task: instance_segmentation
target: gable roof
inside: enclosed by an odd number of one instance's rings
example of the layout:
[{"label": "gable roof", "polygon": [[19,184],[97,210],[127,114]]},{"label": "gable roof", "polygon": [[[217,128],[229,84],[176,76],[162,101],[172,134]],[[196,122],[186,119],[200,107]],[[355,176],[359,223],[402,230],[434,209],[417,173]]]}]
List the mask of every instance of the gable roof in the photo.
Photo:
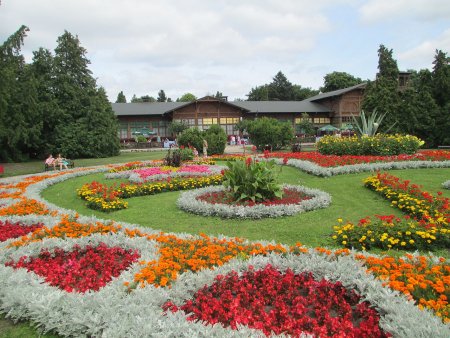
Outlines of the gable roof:
[{"label": "gable roof", "polygon": [[330,108],[315,102],[312,102],[305,100],[301,101],[234,101],[233,104],[237,106],[241,107],[245,109],[250,113],[293,113],[297,112],[301,113],[306,112],[331,112]]},{"label": "gable roof", "polygon": [[333,91],[322,93],[314,96],[307,99],[307,101],[316,101],[331,97],[343,95],[343,94],[347,93],[356,89],[364,89],[367,83],[365,82],[360,84],[350,87]]},{"label": "gable roof", "polygon": [[186,104],[185,102],[146,102],[142,103],[111,103],[113,110],[117,116],[142,115],[152,115],[156,116],[165,114],[166,112],[177,108]]}]

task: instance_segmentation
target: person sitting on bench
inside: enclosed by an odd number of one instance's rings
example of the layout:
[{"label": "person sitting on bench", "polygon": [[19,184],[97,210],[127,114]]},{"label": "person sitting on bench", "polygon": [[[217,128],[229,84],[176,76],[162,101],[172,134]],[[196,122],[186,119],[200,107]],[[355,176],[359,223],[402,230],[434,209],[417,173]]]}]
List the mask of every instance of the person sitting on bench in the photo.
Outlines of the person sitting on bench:
[{"label": "person sitting on bench", "polygon": [[56,169],[56,159],[51,155],[53,154],[49,154],[48,158],[45,160],[45,164],[47,168],[50,168],[50,166],[53,166],[53,169]]},{"label": "person sitting on bench", "polygon": [[62,168],[64,165],[65,169],[68,169],[68,161],[64,158],[60,155],[62,154],[58,154],[58,157],[56,159],[56,165],[57,163],[60,167],[60,170],[62,170]]}]

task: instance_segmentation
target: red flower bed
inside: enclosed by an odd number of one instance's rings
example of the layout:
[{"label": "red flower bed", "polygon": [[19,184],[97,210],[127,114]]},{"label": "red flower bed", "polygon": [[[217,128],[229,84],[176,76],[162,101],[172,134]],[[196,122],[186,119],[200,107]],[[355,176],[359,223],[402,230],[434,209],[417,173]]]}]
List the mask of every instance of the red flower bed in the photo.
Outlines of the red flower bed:
[{"label": "red flower bed", "polygon": [[227,191],[214,192],[205,194],[197,197],[197,201],[198,200],[204,201],[211,204],[225,204],[237,206],[241,205],[246,206],[253,206],[259,204],[268,206],[272,205],[276,205],[297,204],[304,200],[310,199],[311,197],[302,192],[294,190],[290,190],[285,188],[282,198],[278,198],[261,202],[246,201],[236,202],[232,197]]},{"label": "red flower bed", "polygon": [[21,223],[12,223],[8,221],[4,222],[0,221],[0,242],[6,241],[7,240],[11,238],[17,238],[25,235],[43,227],[43,224],[40,223],[31,225],[30,226],[24,225],[19,224]]},{"label": "red flower bed", "polygon": [[203,321],[212,324],[220,323],[225,327],[236,329],[238,324],[261,330],[269,337],[271,333],[298,336],[302,333],[307,333],[322,337],[390,337],[389,333],[384,332],[379,326],[380,315],[366,302],[359,303],[360,297],[352,290],[345,289],[340,282],[332,283],[325,280],[317,281],[313,279],[312,274],[304,273],[296,276],[290,269],[283,274],[268,264],[263,270],[255,271],[251,269],[239,277],[235,271],[225,276],[217,276],[215,282],[210,286],[205,286],[195,294],[193,300],[188,300],[179,307],[170,302],[166,303],[162,309],[175,312],[181,310],[188,314],[188,320],[195,321]]},{"label": "red flower bed", "polygon": [[266,157],[271,157],[289,159],[296,159],[310,161],[315,163],[323,167],[331,167],[363,163],[386,162],[409,161],[415,160],[436,161],[441,161],[450,160],[450,151],[428,150],[425,151],[421,151],[415,154],[410,155],[382,156],[362,156],[344,155],[340,156],[334,155],[323,155],[317,152],[307,152],[285,153],[270,153],[263,155]]},{"label": "red flower bed", "polygon": [[45,278],[46,282],[68,292],[78,292],[83,293],[89,290],[97,291],[111,281],[113,277],[119,276],[121,272],[127,268],[141,256],[136,251],[128,250],[118,247],[109,247],[102,243],[96,247],[87,246],[84,250],[75,245],[73,252],[66,252],[61,249],[55,249],[54,253],[49,252],[47,249],[43,249],[38,257],[34,257],[30,258],[26,256],[21,257],[18,262],[8,262],[4,265],[16,268],[25,268]]}]

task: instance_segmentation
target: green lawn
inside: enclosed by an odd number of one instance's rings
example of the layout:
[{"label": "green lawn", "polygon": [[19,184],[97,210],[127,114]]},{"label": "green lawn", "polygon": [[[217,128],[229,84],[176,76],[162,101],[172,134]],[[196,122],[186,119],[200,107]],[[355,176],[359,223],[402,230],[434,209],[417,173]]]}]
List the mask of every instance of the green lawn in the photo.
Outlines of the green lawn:
[{"label": "green lawn", "polygon": [[[76,190],[86,183],[94,180],[110,184],[121,181],[103,179],[105,174],[95,174],[71,179],[48,188],[43,193],[43,197],[49,201],[64,208],[72,209],[83,215],[94,215],[101,218],[134,223],[168,232],[183,232],[197,234],[201,232],[211,235],[223,234],[229,236],[246,238],[252,240],[264,240],[290,244],[300,242],[308,246],[334,246],[329,237],[338,217],[346,220],[357,221],[365,216],[377,214],[388,214],[403,215],[399,210],[391,207],[389,203],[380,196],[363,186],[362,180],[369,176],[369,173],[336,176],[329,178],[321,178],[309,175],[291,167],[283,167],[280,176],[280,181],[291,184],[298,184],[328,192],[332,195],[332,203],[330,207],[292,216],[273,219],[248,220],[223,219],[216,217],[206,217],[189,214],[176,208],[176,200],[181,192],[171,192],[150,196],[138,197],[127,199],[130,208],[108,213],[88,209],[85,204],[76,194]],[[422,184],[426,190],[434,193],[441,189],[441,183],[450,178],[450,169],[419,169],[415,170],[401,170],[393,171],[394,174],[418,184]],[[450,191],[446,190],[443,195],[450,197]]]},{"label": "green lawn", "polygon": [[[141,161],[164,158],[167,153],[164,149],[159,151],[124,152],[117,156],[112,157],[100,158],[78,159],[75,160],[75,167],[83,167],[99,165],[103,165],[117,163],[124,163],[134,161]],[[40,172],[44,171],[44,161],[28,161],[30,162],[14,163],[1,163],[4,167],[4,173],[3,177],[15,176],[20,175],[40,173]]]}]

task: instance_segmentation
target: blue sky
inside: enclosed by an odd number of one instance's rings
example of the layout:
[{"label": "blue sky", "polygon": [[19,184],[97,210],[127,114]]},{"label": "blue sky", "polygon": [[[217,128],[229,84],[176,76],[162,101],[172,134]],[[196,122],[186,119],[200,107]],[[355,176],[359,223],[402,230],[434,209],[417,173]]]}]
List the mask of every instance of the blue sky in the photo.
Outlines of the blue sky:
[{"label": "blue sky", "polygon": [[133,0],[122,1],[116,0],[2,0],[0,7],[0,38],[2,42],[23,24],[31,28],[22,51],[30,62],[33,50],[43,47],[54,50],[57,38],[66,30],[78,36],[91,62],[90,67],[99,84],[105,88],[111,101],[115,101],[119,91],[123,90],[128,100],[135,94],[157,96],[159,89],[164,89],[167,96],[175,99],[188,91],[199,97],[220,91],[230,99],[243,98],[255,86],[270,82],[280,69],[292,83],[317,89],[323,84],[323,76],[334,71],[343,71],[364,79],[373,79],[377,70],[377,50],[381,43],[392,50],[400,70],[431,68],[436,48],[450,54],[450,0],[317,0],[313,1],[295,0]]}]

